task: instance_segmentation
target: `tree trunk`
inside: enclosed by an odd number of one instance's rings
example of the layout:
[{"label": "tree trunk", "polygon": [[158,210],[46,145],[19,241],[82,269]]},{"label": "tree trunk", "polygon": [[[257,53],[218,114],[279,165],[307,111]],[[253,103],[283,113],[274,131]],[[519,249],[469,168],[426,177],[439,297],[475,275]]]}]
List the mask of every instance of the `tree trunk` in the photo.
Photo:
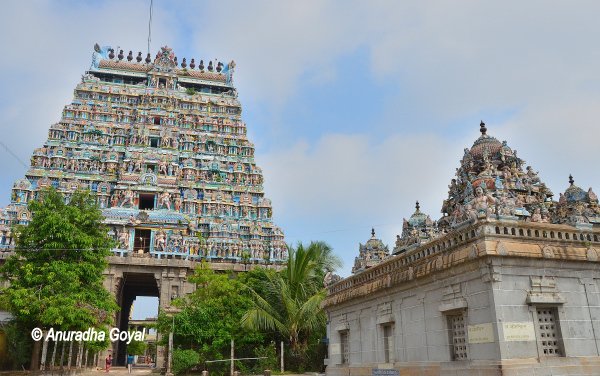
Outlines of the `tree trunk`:
[{"label": "tree trunk", "polygon": [[30,369],[31,371],[35,371],[39,370],[40,351],[42,342],[40,341],[35,341],[33,345],[30,365]]},{"label": "tree trunk", "polygon": [[68,356],[68,360],[67,367],[70,371],[72,362],[73,344],[73,341],[70,341],[69,351]]},{"label": "tree trunk", "polygon": [[77,344],[75,356],[74,363],[74,368],[76,368],[76,369],[80,367],[81,349],[82,342],[78,342]]},{"label": "tree trunk", "polygon": [[56,353],[56,349],[58,345],[58,342],[56,341],[54,341],[53,346],[53,350],[51,360],[51,369],[54,370],[55,365]]},{"label": "tree trunk", "polygon": [[42,349],[41,362],[40,366],[40,370],[43,371],[46,369],[46,361],[47,357],[48,341],[46,340],[43,341]]},{"label": "tree trunk", "polygon": [[82,366],[83,348],[83,342],[79,342],[79,345],[77,357],[77,366],[76,366],[79,370]]},{"label": "tree trunk", "polygon": [[65,341],[62,341],[62,347],[60,361],[60,368],[62,371],[64,365],[64,361],[65,347]]}]

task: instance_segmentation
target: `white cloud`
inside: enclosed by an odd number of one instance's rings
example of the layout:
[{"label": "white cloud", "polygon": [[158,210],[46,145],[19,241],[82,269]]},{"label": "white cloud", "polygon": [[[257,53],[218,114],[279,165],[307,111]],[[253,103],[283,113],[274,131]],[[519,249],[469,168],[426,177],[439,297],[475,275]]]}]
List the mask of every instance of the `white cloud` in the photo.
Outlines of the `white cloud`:
[{"label": "white cloud", "polygon": [[[15,2],[3,4],[4,19],[0,26],[0,41],[4,48],[4,57],[0,62],[0,79],[2,86],[0,93],[0,130],[3,142],[22,160],[27,164],[34,148],[41,146],[46,139],[50,124],[60,119],[62,108],[72,100],[73,89],[86,69],[90,66],[94,42],[103,45],[122,46],[126,53],[131,49],[143,49],[147,42],[147,18],[136,16],[140,9],[147,9],[146,1],[133,1],[83,5],[76,2],[70,6],[44,1],[32,2]],[[1,149],[3,159],[2,168],[5,183],[0,189],[0,203],[7,204],[12,181],[22,177],[26,168]],[[164,14],[154,20],[154,34],[157,39],[176,40],[176,35],[168,26],[171,20]]]},{"label": "white cloud", "polygon": [[[566,177],[571,172],[582,187],[594,186],[600,191],[600,178],[595,172],[598,138],[600,64],[598,2],[561,3],[540,1],[526,2],[463,2],[331,1],[206,3],[155,2],[152,55],[159,44],[170,44],[178,54],[190,49],[197,59],[237,60],[236,83],[245,106],[250,100],[269,114],[285,133],[285,115],[280,112],[295,95],[343,80],[336,69],[340,59],[359,50],[369,53],[372,79],[397,85],[399,94],[381,98],[387,108],[373,118],[385,132],[373,135],[367,127],[362,134],[344,134],[340,127],[324,130],[322,135],[306,134],[319,141],[282,143],[272,150],[258,150],[258,163],[266,174],[267,194],[273,198],[276,218],[325,231],[392,223],[381,235],[390,244],[402,218],[411,215],[415,198],[428,213],[437,216],[449,182],[463,150],[475,140],[477,123],[463,124],[462,119],[499,117],[498,123],[488,122],[490,133],[508,141],[536,169],[556,193],[566,188]],[[25,161],[45,139],[50,123],[59,119],[61,108],[71,100],[73,87],[90,62],[93,43],[120,45],[126,50],[146,48],[147,0],[100,3],[11,2],[3,4],[4,21],[0,25],[0,41],[4,47],[4,57],[0,62],[0,130],[3,140]],[[21,177],[25,169],[4,153],[2,167],[6,182]],[[0,187],[0,203],[7,203],[9,186]],[[365,241],[362,235],[351,234],[352,242]],[[257,138],[276,138],[271,134],[259,134]],[[304,231],[290,228],[287,233]]]},{"label": "white cloud", "polygon": [[419,200],[424,211],[437,218],[450,180],[460,157],[462,148],[448,143],[441,137],[431,134],[406,136],[399,134],[381,140],[362,135],[328,134],[324,136],[312,147],[302,140],[288,149],[260,155],[256,158],[265,173],[265,192],[273,199],[275,221],[287,230],[288,240],[326,240],[334,245],[337,252],[346,259],[346,268],[351,268],[350,261],[357,251],[357,244],[366,240],[372,225],[376,228],[379,236],[392,247],[396,235],[401,232],[403,218],[408,218],[414,210],[415,200]]}]

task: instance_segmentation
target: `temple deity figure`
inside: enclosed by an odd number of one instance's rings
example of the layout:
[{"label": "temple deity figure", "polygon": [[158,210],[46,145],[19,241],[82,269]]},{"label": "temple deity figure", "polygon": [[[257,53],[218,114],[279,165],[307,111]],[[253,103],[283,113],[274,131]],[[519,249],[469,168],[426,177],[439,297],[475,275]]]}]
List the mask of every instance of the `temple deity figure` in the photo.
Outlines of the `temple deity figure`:
[{"label": "temple deity figure", "polygon": [[132,190],[128,188],[128,189],[123,192],[122,201],[120,206],[123,207],[127,206],[125,205],[133,206],[133,202],[134,194]]},{"label": "temple deity figure", "polygon": [[540,182],[540,180],[538,176],[538,173],[533,170],[531,166],[527,166],[526,169],[526,174],[528,179],[531,184],[535,184]]},{"label": "temple deity figure", "polygon": [[518,190],[524,190],[525,188],[525,187],[521,178],[519,176],[516,180],[515,184],[515,188]]},{"label": "temple deity figure", "polygon": [[494,184],[496,189],[503,189],[504,187],[502,180],[499,175],[497,176],[496,177],[495,182]]},{"label": "temple deity figure", "polygon": [[530,219],[531,222],[540,222],[542,221],[542,217],[540,208],[535,208],[533,213]]},{"label": "temple deity figure", "polygon": [[161,161],[158,165],[158,172],[164,175],[168,174],[167,173],[167,163],[165,161]]},{"label": "temple deity figure", "polygon": [[593,191],[591,187],[588,190],[588,198],[590,202],[594,202],[596,203],[598,202],[598,198],[596,194]]},{"label": "temple deity figure", "polygon": [[522,195],[517,195],[515,200],[515,204],[516,208],[523,208],[524,206],[523,200],[521,196]]},{"label": "temple deity figure", "polygon": [[481,172],[480,172],[478,176],[492,176],[494,172],[494,167],[487,157],[487,156],[484,155],[483,164],[483,168]]},{"label": "temple deity figure", "polygon": [[506,141],[504,141],[503,140],[502,145],[500,152],[501,156],[501,160],[504,162],[508,159],[506,158],[513,156],[513,154],[512,150],[508,146]]},{"label": "temple deity figure", "polygon": [[495,199],[490,195],[486,195],[482,187],[478,186],[475,190],[475,198],[473,201],[473,207],[477,212],[479,214],[483,214],[487,216],[488,215],[493,213],[493,204],[495,203]]},{"label": "temple deity figure", "polygon": [[119,233],[118,239],[119,249],[128,249],[129,247],[129,232],[124,226],[121,231]]},{"label": "temple deity figure", "polygon": [[166,251],[166,236],[164,230],[161,229],[161,230],[157,232],[155,240],[155,249],[158,251],[162,252]]},{"label": "temple deity figure", "polygon": [[565,205],[567,203],[566,196],[562,193],[560,193],[559,196],[559,205]]},{"label": "temple deity figure", "polygon": [[171,195],[166,191],[165,190],[159,197],[159,206],[160,208],[165,207],[169,210],[171,210]]},{"label": "temple deity figure", "polygon": [[115,207],[118,206],[118,201],[119,199],[116,192],[114,193],[113,193],[110,200],[111,206],[111,207]]},{"label": "temple deity figure", "polygon": [[177,195],[174,199],[174,207],[176,211],[180,211],[181,209],[181,205],[182,201],[180,197],[178,196]]},{"label": "temple deity figure", "polygon": [[470,181],[467,181],[466,186],[464,192],[465,199],[466,198],[468,198],[472,196],[473,194],[473,187]]},{"label": "temple deity figure", "polygon": [[516,203],[515,205],[515,199],[509,195],[509,191],[506,189],[498,193],[497,201],[499,201],[499,205],[498,212],[499,215],[509,216],[514,215]]},{"label": "temple deity figure", "polygon": [[100,208],[106,208],[107,206],[108,197],[106,196],[101,196],[99,200],[99,204]]}]

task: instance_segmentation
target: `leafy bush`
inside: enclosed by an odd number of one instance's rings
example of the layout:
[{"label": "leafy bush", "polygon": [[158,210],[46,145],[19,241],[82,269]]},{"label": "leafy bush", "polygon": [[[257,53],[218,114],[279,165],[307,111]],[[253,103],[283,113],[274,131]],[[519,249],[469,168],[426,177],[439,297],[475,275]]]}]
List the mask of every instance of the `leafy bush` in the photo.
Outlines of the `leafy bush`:
[{"label": "leafy bush", "polygon": [[127,353],[130,355],[144,355],[147,345],[145,342],[136,340],[132,340],[127,346]]},{"label": "leafy bush", "polygon": [[270,345],[262,346],[257,346],[254,351],[255,357],[266,357],[266,359],[259,359],[256,368],[255,373],[262,374],[264,370],[268,369],[273,370],[278,370],[278,356],[275,349],[275,344]]},{"label": "leafy bush", "polygon": [[28,367],[31,354],[32,342],[30,335],[23,335],[27,330],[14,320],[0,327],[0,332],[3,332],[7,343],[8,357],[8,362],[2,365],[2,369],[20,369]]},{"label": "leafy bush", "polygon": [[186,94],[191,95],[195,95],[196,93],[195,89],[193,88],[187,88],[186,90]]},{"label": "leafy bush", "polygon": [[173,372],[177,375],[183,374],[187,372],[195,366],[200,362],[200,356],[196,351],[189,349],[184,350],[180,349],[174,349],[173,354],[172,364]]}]

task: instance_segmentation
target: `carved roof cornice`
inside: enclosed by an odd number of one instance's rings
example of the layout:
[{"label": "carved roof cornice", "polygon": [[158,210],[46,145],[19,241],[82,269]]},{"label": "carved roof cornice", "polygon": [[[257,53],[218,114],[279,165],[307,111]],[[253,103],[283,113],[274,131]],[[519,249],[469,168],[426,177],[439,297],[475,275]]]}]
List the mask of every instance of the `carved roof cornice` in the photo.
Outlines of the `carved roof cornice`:
[{"label": "carved roof cornice", "polygon": [[600,229],[581,230],[571,226],[555,224],[489,220],[480,221],[456,231],[452,232],[403,254],[394,256],[373,267],[342,280],[328,287],[328,295],[322,305],[326,307],[359,298],[441,272],[450,268],[486,257],[503,257],[537,259],[550,259],[564,261],[597,262],[600,257]]}]

